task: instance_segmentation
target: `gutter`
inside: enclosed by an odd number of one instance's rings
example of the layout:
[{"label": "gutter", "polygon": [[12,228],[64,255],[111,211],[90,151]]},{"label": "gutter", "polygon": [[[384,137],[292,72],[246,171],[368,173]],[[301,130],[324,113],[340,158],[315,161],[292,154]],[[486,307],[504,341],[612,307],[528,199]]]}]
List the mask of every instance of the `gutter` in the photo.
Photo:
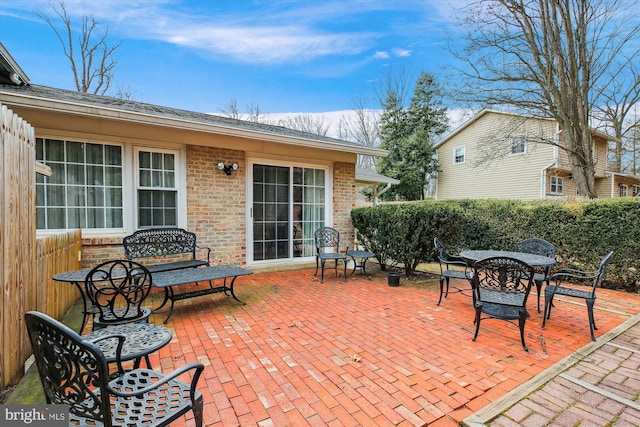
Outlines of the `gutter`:
[{"label": "gutter", "polygon": [[253,130],[247,130],[171,117],[163,117],[146,113],[131,112],[107,107],[90,105],[65,101],[30,97],[14,93],[0,92],[2,102],[20,107],[61,113],[72,113],[81,116],[137,123],[217,134],[299,146],[381,157],[385,157],[389,154],[387,150],[367,146],[345,145],[328,141],[321,141],[304,138],[300,138]]}]

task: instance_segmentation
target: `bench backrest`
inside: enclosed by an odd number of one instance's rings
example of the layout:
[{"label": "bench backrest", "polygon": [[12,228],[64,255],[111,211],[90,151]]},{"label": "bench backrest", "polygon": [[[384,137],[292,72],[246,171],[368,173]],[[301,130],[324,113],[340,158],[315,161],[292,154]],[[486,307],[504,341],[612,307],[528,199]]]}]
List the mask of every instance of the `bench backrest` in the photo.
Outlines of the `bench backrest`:
[{"label": "bench backrest", "polygon": [[180,228],[156,228],[136,231],[131,235],[124,238],[123,241],[125,256],[128,260],[139,258],[169,255],[175,255],[187,253],[191,253],[193,259],[195,259],[196,243],[196,234]]}]

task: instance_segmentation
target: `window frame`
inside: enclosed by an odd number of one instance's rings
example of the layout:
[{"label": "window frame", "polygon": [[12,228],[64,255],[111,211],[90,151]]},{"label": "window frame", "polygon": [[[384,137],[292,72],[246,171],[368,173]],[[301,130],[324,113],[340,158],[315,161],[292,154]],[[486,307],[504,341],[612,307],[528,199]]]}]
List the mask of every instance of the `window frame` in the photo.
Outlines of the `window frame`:
[{"label": "window frame", "polygon": [[[321,169],[325,171],[324,218],[324,226],[332,226],[333,222],[333,170],[331,162],[324,162],[320,161],[316,163],[301,162],[295,159],[291,160],[267,156],[261,156],[259,157],[249,157],[247,161],[246,198],[246,243],[247,265],[264,265],[281,263],[285,261],[295,263],[307,262],[315,258],[312,256],[296,256],[293,249],[289,258],[282,258],[258,260],[254,259],[254,217],[253,208],[254,196],[253,185],[254,179],[253,172],[254,164],[278,167],[288,167],[291,174],[294,168]],[[293,246],[294,226],[294,213],[293,180],[290,184],[289,210],[291,243]]]},{"label": "window frame", "polygon": [[[79,137],[75,135],[59,134],[43,134],[38,136],[39,139],[46,139],[85,143],[117,146],[121,146],[122,166],[122,209],[123,215],[121,228],[82,228],[83,237],[98,237],[130,234],[135,231],[140,229],[138,222],[137,180],[138,172],[136,155],[139,150],[154,152],[158,151],[171,152],[175,153],[175,176],[177,192],[177,202],[176,217],[177,227],[187,228],[187,210],[186,165],[187,161],[186,146],[182,144],[168,143],[154,144],[143,141],[123,141],[119,139]],[[60,229],[36,229],[37,235],[42,236],[68,231],[69,227]]]},{"label": "window frame", "polygon": [[[453,148],[453,163],[454,165],[463,164],[466,162],[466,146],[459,146]],[[457,154],[458,149],[459,150],[463,151],[462,152],[461,156]],[[462,159],[461,161],[457,161],[460,156]]]},{"label": "window frame", "polygon": [[[549,188],[550,194],[557,195],[561,195],[563,194],[564,186],[564,179],[563,177],[555,176],[550,176],[550,190]],[[560,187],[560,191],[558,191],[558,187]]]},{"label": "window frame", "polygon": [[619,197],[628,197],[629,191],[628,193],[629,186],[626,184],[619,184]]},{"label": "window frame", "polygon": [[[509,137],[510,153],[511,156],[525,155],[527,151],[527,138],[526,134],[519,134],[517,135],[513,135]],[[514,151],[514,147],[522,146],[522,151]],[[521,140],[517,144],[515,142]]]},{"label": "window frame", "polygon": [[[133,163],[134,185],[132,191],[135,222],[135,230],[168,227],[179,227],[181,214],[179,199],[181,175],[180,173],[179,150],[174,149],[138,146],[134,146],[132,155]],[[140,207],[139,194],[140,190],[147,191],[168,191],[175,192],[176,196],[175,219],[175,224],[168,225],[140,226]],[[147,152],[152,154],[156,153],[167,154],[172,154],[174,157],[174,187],[166,187],[142,186],[140,183],[140,152]]]}]

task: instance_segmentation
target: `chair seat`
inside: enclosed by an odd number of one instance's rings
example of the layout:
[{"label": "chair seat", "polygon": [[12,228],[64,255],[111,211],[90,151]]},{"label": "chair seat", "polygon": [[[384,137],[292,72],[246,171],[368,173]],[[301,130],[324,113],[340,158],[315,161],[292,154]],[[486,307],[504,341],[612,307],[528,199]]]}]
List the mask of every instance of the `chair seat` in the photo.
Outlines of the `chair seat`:
[{"label": "chair seat", "polygon": [[525,297],[523,293],[515,293],[494,291],[483,289],[482,292],[482,301],[489,303],[493,303],[512,306],[516,306],[523,307]]},{"label": "chair seat", "polygon": [[476,304],[480,306],[482,312],[492,317],[504,320],[514,320],[519,319],[522,312],[526,313],[526,309],[522,307],[512,306],[507,306],[499,304],[495,304],[483,302]]},{"label": "chair seat", "polygon": [[450,278],[459,279],[471,280],[473,276],[473,272],[467,272],[460,270],[451,270],[449,269],[442,272],[442,276]]},{"label": "chair seat", "polygon": [[[167,425],[168,419],[173,419],[191,410],[190,385],[174,379],[148,393],[133,397],[122,397],[110,394],[111,409],[114,426],[124,426],[143,425],[148,426]],[[148,369],[137,369],[125,373],[109,382],[110,386],[119,392],[132,392],[151,385],[162,378],[162,374]],[[71,424],[75,422],[82,426],[96,425],[92,420],[78,417],[70,412],[69,417]],[[195,389],[195,401],[202,401],[202,394]]]},{"label": "chair seat", "polygon": [[338,253],[322,253],[318,254],[319,259],[328,260],[345,259],[345,261],[347,257],[346,254]]},{"label": "chair seat", "polygon": [[560,295],[579,298],[588,299],[592,298],[592,292],[578,289],[559,286],[554,285],[550,285],[545,288],[545,296],[554,294],[556,295]]},{"label": "chair seat", "polygon": [[137,309],[132,308],[128,310],[131,313],[127,313],[124,308],[115,309],[113,313],[104,313],[102,320],[97,317],[94,317],[94,325],[101,327],[137,322],[146,322],[148,317],[151,315],[152,311],[150,308],[143,307],[141,316],[135,316],[137,313]]}]

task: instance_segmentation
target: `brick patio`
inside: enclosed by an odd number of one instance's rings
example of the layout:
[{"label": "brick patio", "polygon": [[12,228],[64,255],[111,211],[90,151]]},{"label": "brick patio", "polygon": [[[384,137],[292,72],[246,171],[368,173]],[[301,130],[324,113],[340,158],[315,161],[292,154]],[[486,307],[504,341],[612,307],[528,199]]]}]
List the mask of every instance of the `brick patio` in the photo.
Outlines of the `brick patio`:
[{"label": "brick patio", "polygon": [[[262,273],[239,278],[236,283],[236,294],[247,303],[244,307],[221,293],[178,302],[167,325],[175,333],[170,345],[151,355],[152,366],[167,372],[195,360],[206,366],[198,387],[204,396],[204,420],[206,426],[372,426],[452,426],[590,342],[586,307],[558,298],[545,330],[541,330],[542,315],[535,310],[535,294],[529,301],[531,317],[526,326],[527,353],[522,349],[517,326],[500,320],[484,320],[477,341],[471,341],[474,329],[471,297],[453,291],[438,308],[437,280],[427,284],[413,285],[403,279],[400,287],[387,287],[385,274],[374,268],[372,281],[356,274],[345,283],[328,271],[323,284],[313,276],[314,270]],[[598,338],[639,311],[640,296],[600,289],[595,312]],[[168,310],[164,308],[150,320],[161,323]],[[452,282],[453,286],[469,288],[466,282]],[[192,426],[193,420],[190,414],[185,425]]]}]

